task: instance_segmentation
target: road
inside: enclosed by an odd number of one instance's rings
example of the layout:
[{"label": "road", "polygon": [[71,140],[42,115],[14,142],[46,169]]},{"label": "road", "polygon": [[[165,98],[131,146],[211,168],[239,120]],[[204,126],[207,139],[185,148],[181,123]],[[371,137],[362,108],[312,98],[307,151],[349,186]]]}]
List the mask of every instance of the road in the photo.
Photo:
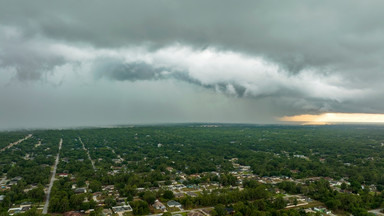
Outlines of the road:
[{"label": "road", "polygon": [[6,150],[7,149],[11,148],[11,147],[20,143],[32,137],[32,134],[30,134],[24,138],[17,141],[13,143],[11,143],[7,146],[1,149],[0,152],[2,152]]},{"label": "road", "polygon": [[85,146],[80,137],[79,138],[79,139],[83,147],[83,150],[86,151],[87,154],[89,159],[91,162],[92,166],[94,170],[95,171],[96,171],[95,164],[94,166],[94,161],[92,160],[88,150],[85,148]]},{"label": "road", "polygon": [[384,209],[372,209],[374,210],[370,210],[367,212],[372,213],[379,216],[383,216],[384,214],[380,211]]},{"label": "road", "polygon": [[296,205],[291,205],[284,207],[287,209],[292,208],[296,208],[302,206],[304,206],[310,204],[307,202],[303,202],[305,203],[300,203]]},{"label": "road", "polygon": [[[179,214],[184,212],[188,212],[186,213],[193,211],[198,211],[206,209],[209,210],[215,209],[212,207],[202,207],[204,208],[199,208],[187,210],[183,210],[174,212],[171,213],[174,214]],[[162,216],[163,213],[159,214],[150,214],[148,215],[155,216]]]},{"label": "road", "polygon": [[50,182],[46,196],[46,201],[42,212],[43,214],[47,214],[48,212],[49,203],[51,191],[53,184],[55,180],[55,178],[57,167],[59,160],[60,151],[61,149],[63,140],[61,139],[60,138],[59,146],[59,150],[55,161],[54,168],[52,172],[52,174]]},{"label": "road", "polygon": [[116,154],[115,150],[113,149],[110,150],[119,158],[117,159],[120,159],[121,161],[125,161],[124,160],[120,155]]}]

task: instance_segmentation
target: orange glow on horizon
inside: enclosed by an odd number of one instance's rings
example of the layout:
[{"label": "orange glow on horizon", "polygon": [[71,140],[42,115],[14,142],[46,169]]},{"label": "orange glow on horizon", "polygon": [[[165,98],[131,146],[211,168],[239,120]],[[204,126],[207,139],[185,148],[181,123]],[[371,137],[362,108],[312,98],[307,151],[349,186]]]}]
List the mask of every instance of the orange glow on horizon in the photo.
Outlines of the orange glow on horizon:
[{"label": "orange glow on horizon", "polygon": [[279,119],[280,121],[291,122],[301,122],[304,124],[313,124],[320,125],[336,123],[384,123],[384,114],[380,114],[358,113],[323,113],[325,114],[313,115],[309,115],[307,114],[303,115],[289,116],[285,116]]}]

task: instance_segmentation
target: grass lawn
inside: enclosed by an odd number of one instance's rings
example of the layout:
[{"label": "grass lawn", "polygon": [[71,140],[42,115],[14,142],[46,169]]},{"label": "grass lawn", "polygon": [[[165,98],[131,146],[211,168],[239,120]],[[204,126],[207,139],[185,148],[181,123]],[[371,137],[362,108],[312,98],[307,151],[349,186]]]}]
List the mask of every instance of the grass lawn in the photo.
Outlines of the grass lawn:
[{"label": "grass lawn", "polygon": [[180,209],[176,207],[171,207],[173,208],[169,207],[167,208],[168,212],[171,212],[180,211]]}]

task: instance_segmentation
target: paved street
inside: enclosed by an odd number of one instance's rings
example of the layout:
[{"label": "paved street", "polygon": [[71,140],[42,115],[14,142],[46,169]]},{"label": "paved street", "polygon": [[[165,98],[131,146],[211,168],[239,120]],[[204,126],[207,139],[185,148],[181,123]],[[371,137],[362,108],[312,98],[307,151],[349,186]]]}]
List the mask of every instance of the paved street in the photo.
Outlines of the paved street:
[{"label": "paved street", "polygon": [[42,212],[43,214],[47,214],[48,212],[49,203],[51,191],[53,184],[55,180],[56,171],[59,160],[59,157],[62,144],[63,140],[61,139],[60,138],[59,147],[59,152],[58,152],[54,166],[54,170],[53,168],[51,179],[50,182],[46,196],[46,201]]}]

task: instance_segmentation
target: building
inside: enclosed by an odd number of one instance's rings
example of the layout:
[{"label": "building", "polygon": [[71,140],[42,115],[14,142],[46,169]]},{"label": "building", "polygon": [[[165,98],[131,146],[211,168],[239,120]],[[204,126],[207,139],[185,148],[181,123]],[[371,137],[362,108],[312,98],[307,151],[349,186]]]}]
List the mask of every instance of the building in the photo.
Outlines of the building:
[{"label": "building", "polygon": [[112,211],[116,214],[119,214],[117,215],[122,216],[125,212],[129,212],[133,210],[132,209],[130,205],[128,204],[121,206],[116,206],[112,207]]},{"label": "building", "polygon": [[87,190],[84,188],[77,188],[73,191],[76,193],[87,193]]},{"label": "building", "polygon": [[166,206],[158,200],[156,200],[152,206],[157,210],[161,210],[162,211],[166,210]]},{"label": "building", "polygon": [[182,205],[180,203],[173,200],[171,200],[167,202],[167,205],[172,208],[174,207],[178,208],[182,208]]},{"label": "building", "polygon": [[68,173],[59,173],[58,176],[60,177],[64,177],[62,178],[68,177]]},{"label": "building", "polygon": [[112,210],[108,209],[103,209],[102,211],[102,215],[105,216],[112,216],[113,214]]}]

